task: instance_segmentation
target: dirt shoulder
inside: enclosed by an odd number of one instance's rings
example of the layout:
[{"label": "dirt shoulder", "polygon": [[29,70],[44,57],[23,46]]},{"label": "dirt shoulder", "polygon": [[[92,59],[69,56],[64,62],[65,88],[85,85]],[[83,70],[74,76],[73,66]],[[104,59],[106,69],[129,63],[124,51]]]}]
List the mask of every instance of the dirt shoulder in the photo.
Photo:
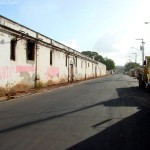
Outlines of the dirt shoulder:
[{"label": "dirt shoulder", "polygon": [[[12,92],[8,92],[4,95],[6,96],[1,96],[0,98],[0,102],[2,102],[14,99],[19,98],[23,96],[31,95],[33,94],[45,92],[50,90],[53,89],[61,87],[66,86],[73,84],[82,82],[84,81],[96,79],[97,78],[88,78],[90,79],[82,80],[74,81],[72,82],[62,83],[54,85],[45,86],[37,88],[31,88],[28,90],[18,91]],[[101,77],[96,77],[99,78],[105,77],[107,76],[103,76]]]}]

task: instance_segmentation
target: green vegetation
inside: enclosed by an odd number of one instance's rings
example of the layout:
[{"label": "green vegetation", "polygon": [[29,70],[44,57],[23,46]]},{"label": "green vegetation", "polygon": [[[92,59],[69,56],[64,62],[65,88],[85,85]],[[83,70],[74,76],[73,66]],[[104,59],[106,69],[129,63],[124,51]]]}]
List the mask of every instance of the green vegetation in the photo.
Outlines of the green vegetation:
[{"label": "green vegetation", "polygon": [[35,88],[40,89],[46,86],[45,85],[43,82],[39,81],[39,83],[38,81],[35,87]]},{"label": "green vegetation", "polygon": [[130,63],[126,63],[125,66],[124,71],[128,72],[130,69],[134,69],[139,67],[140,65],[138,63],[132,62],[128,62]]},{"label": "green vegetation", "polygon": [[115,64],[113,60],[106,58],[104,58],[96,52],[88,51],[85,51],[81,52],[81,53],[93,59],[94,57],[94,60],[98,61],[106,65],[107,70],[111,70],[115,69]]}]

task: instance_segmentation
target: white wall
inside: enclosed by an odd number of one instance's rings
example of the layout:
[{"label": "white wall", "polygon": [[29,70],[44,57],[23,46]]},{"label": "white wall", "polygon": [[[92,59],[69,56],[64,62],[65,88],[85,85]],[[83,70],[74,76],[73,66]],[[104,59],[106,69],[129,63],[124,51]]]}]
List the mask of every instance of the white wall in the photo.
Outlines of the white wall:
[{"label": "white wall", "polygon": [[4,87],[8,84],[9,84],[12,86],[18,83],[23,83],[31,85],[33,85],[34,81],[35,67],[35,61],[27,61],[26,58],[26,40],[20,39],[22,40],[17,41],[16,50],[16,57],[15,61],[10,59],[10,43],[14,36],[9,35],[5,33],[1,33],[0,35],[0,39],[4,40],[4,44],[0,44],[0,81],[0,85]]},{"label": "white wall", "polygon": [[[19,83],[22,83],[34,86],[35,82],[35,77],[37,73],[37,81],[40,82],[46,83],[51,80],[54,84],[59,83],[71,81],[71,65],[73,68],[73,75],[72,80],[81,80],[87,78],[95,77],[97,72],[97,76],[101,76],[106,75],[106,65],[96,62],[91,59],[72,49],[58,42],[36,32],[12,21],[6,18],[0,16],[0,87],[13,86]],[[27,60],[27,40],[31,40],[39,43],[35,47],[35,52],[34,56],[35,56],[34,60]],[[18,40],[16,47],[16,57],[15,61],[10,59],[10,41],[15,38]],[[50,62],[50,52],[52,52],[53,61],[51,66]],[[67,61],[67,67],[66,64],[66,54],[68,58]]]}]

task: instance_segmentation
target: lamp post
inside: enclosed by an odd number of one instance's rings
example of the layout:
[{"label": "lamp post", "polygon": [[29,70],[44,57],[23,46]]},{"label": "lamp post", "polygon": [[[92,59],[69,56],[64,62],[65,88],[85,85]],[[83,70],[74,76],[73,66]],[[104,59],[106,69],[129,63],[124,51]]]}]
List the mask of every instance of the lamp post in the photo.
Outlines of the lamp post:
[{"label": "lamp post", "polygon": [[135,39],[137,40],[141,40],[142,42],[141,41],[142,45],[141,47],[140,45],[140,49],[142,52],[142,65],[144,61],[144,47],[145,41],[144,43],[143,39]]}]

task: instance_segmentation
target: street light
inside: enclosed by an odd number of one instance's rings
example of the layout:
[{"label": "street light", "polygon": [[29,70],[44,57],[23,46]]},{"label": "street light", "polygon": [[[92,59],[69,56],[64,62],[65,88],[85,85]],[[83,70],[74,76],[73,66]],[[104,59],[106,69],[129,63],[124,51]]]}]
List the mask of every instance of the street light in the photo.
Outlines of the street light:
[{"label": "street light", "polygon": [[145,41],[144,43],[143,39],[135,39],[137,40],[141,40],[142,42],[141,41],[142,45],[141,47],[140,45],[140,49],[142,52],[142,65],[144,61],[144,47]]}]

